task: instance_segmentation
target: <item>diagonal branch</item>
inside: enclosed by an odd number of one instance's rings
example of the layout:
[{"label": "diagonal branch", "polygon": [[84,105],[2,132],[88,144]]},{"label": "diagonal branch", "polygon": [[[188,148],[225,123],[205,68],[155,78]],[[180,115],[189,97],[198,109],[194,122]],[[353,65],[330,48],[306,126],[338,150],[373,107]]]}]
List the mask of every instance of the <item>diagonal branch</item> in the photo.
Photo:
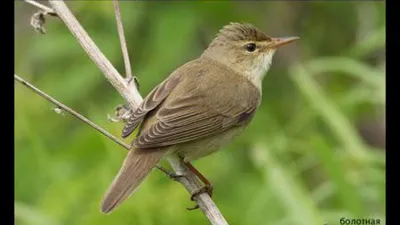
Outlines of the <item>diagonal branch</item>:
[{"label": "diagonal branch", "polygon": [[[118,72],[91,39],[62,0],[49,0],[51,7],[52,5],[53,10],[64,23],[75,37],[79,43],[92,60],[104,74],[107,79],[128,103],[132,109],[135,109],[143,100],[141,96],[133,82],[127,82],[122,78]],[[196,199],[197,203],[212,225],[229,225],[217,207],[208,194],[202,192]],[[189,193],[193,193],[201,187],[201,185],[194,174],[177,158],[172,157],[167,159],[177,174],[182,174],[186,175],[179,181],[185,186]],[[28,2],[32,4],[32,1],[25,0]]]},{"label": "diagonal branch", "polygon": [[130,149],[130,145],[126,144],[111,134],[107,132],[107,131],[91,121],[60,102],[50,96],[37,88],[33,85],[26,81],[20,77],[18,75],[14,74],[14,79],[30,89],[34,92],[40,96],[56,105],[61,109],[62,109],[68,112],[75,117],[84,122],[95,129],[96,130],[112,140],[128,150]]},{"label": "diagonal branch", "polygon": [[128,84],[121,76],[108,59],[104,55],[89,36],[62,0],[49,0],[50,3],[53,9],[69,29],[78,41],[87,54],[103,73],[108,80],[117,90],[120,94],[130,105],[134,110],[143,99],[134,85],[130,86]]}]

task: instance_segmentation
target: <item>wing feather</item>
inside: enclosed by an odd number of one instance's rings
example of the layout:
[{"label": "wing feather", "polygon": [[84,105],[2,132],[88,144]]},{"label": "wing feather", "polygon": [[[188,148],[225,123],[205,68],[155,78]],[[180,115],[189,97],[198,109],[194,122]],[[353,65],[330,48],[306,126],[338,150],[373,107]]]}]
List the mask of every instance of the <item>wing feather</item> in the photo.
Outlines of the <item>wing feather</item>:
[{"label": "wing feather", "polygon": [[180,82],[180,78],[177,76],[171,76],[159,85],[154,88],[146,97],[135,112],[131,115],[123,129],[122,133],[122,137],[125,138],[130,135],[143,120],[145,116],[148,112],[152,110],[162,103],[162,102],[178,84]]},{"label": "wing feather", "polygon": [[184,106],[185,110],[179,110],[171,111],[170,109],[175,107],[176,102],[171,102],[161,107],[156,115],[157,121],[139,135],[133,142],[133,146],[140,148],[150,148],[159,147],[177,144],[202,138],[222,132],[230,128],[243,122],[243,115],[246,115],[246,118],[250,118],[247,114],[252,114],[257,106],[257,104],[249,105],[242,107],[234,103],[226,104],[224,108],[218,111],[214,109],[206,104],[198,104],[198,101],[194,101],[190,107],[187,105]]}]

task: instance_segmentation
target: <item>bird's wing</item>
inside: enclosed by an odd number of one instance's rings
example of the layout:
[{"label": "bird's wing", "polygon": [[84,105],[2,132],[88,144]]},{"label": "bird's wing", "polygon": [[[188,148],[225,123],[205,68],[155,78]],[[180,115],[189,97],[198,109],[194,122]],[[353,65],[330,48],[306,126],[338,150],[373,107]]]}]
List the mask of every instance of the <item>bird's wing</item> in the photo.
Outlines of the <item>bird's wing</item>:
[{"label": "bird's wing", "polygon": [[[210,83],[201,87],[202,78],[190,79],[181,82],[160,106],[152,119],[151,117],[152,122],[143,129],[138,137],[133,141],[132,146],[139,148],[150,148],[167,146],[190,141],[217,134],[249,120],[252,116],[259,103],[260,97],[259,91],[253,86],[247,82],[241,83],[238,81],[227,82],[223,80],[218,80],[218,76],[208,77],[203,74],[203,79],[207,79]],[[194,87],[197,85],[194,89],[187,87]],[[209,80],[216,79],[212,81]]]},{"label": "bird's wing", "polygon": [[136,110],[130,117],[124,127],[122,133],[122,137],[125,138],[131,134],[142,121],[147,113],[155,108],[162,103],[162,102],[170,93],[177,85],[181,80],[179,76],[171,76],[153,89],[146,97]]}]

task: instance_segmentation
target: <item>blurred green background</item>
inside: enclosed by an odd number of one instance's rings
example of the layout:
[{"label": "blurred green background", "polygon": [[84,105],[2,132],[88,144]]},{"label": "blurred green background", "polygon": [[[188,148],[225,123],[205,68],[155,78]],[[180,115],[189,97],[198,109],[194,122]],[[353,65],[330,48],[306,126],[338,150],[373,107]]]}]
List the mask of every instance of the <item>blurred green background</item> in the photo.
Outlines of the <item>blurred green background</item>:
[{"label": "blurred green background", "polygon": [[[220,29],[230,22],[251,22],[271,36],[300,36],[300,40],[278,50],[270,71],[263,81],[263,98],[261,106],[245,133],[221,151],[193,164],[214,183],[214,200],[231,225],[269,224],[280,225],[307,225],[338,224],[342,217],[349,218],[379,219],[385,223],[385,2],[354,1],[282,2],[267,1],[263,2],[159,2],[121,1],[121,8],[133,72],[138,78],[142,95],[146,94],[178,66],[199,56]],[[54,106],[20,84],[15,82],[15,211],[16,225],[74,225],[133,224],[142,225],[209,224],[200,211],[187,212],[185,208],[193,205],[188,194],[181,185],[168,179],[160,171],[154,171],[133,196],[110,215],[100,214],[100,202],[103,194],[117,172],[126,153],[124,149],[66,113],[58,114],[53,111]],[[46,25],[47,34],[39,35],[29,24],[29,18],[38,9],[21,1],[15,1],[15,72],[47,93],[89,118],[115,135],[120,136],[122,123],[109,123],[107,117],[123,100],[87,56],[61,21],[56,18],[48,18]],[[113,9],[112,1],[67,1],[68,5],[95,42],[122,74],[124,69]]]}]

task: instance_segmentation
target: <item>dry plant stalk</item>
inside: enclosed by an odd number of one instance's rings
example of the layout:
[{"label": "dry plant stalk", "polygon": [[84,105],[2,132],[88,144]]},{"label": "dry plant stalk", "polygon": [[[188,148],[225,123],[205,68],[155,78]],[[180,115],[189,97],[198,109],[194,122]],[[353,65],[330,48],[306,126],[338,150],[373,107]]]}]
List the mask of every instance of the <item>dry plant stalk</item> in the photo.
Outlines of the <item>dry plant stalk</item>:
[{"label": "dry plant stalk", "polygon": [[[95,44],[62,0],[49,0],[51,8],[34,1],[28,0],[24,1],[46,11],[45,15],[56,15],[62,20],[88,55],[103,73],[107,79],[134,110],[143,100],[136,86],[130,70],[129,58],[128,56],[119,9],[118,0],[114,0],[114,8],[116,12],[117,25],[124,59],[127,79],[123,78]],[[195,199],[199,207],[212,225],[229,225],[215,204],[207,193],[201,193]],[[168,158],[168,160],[177,175],[186,175],[178,181],[182,183],[190,194],[198,190],[201,186],[196,176],[177,158]],[[107,132],[95,124],[66,106],[47,95],[42,92],[16,75],[15,80],[20,82],[40,95],[49,101],[57,105],[61,108],[69,112],[76,117],[88,124],[107,137],[126,148],[126,144],[119,140],[114,140],[112,135],[107,135]]]}]

